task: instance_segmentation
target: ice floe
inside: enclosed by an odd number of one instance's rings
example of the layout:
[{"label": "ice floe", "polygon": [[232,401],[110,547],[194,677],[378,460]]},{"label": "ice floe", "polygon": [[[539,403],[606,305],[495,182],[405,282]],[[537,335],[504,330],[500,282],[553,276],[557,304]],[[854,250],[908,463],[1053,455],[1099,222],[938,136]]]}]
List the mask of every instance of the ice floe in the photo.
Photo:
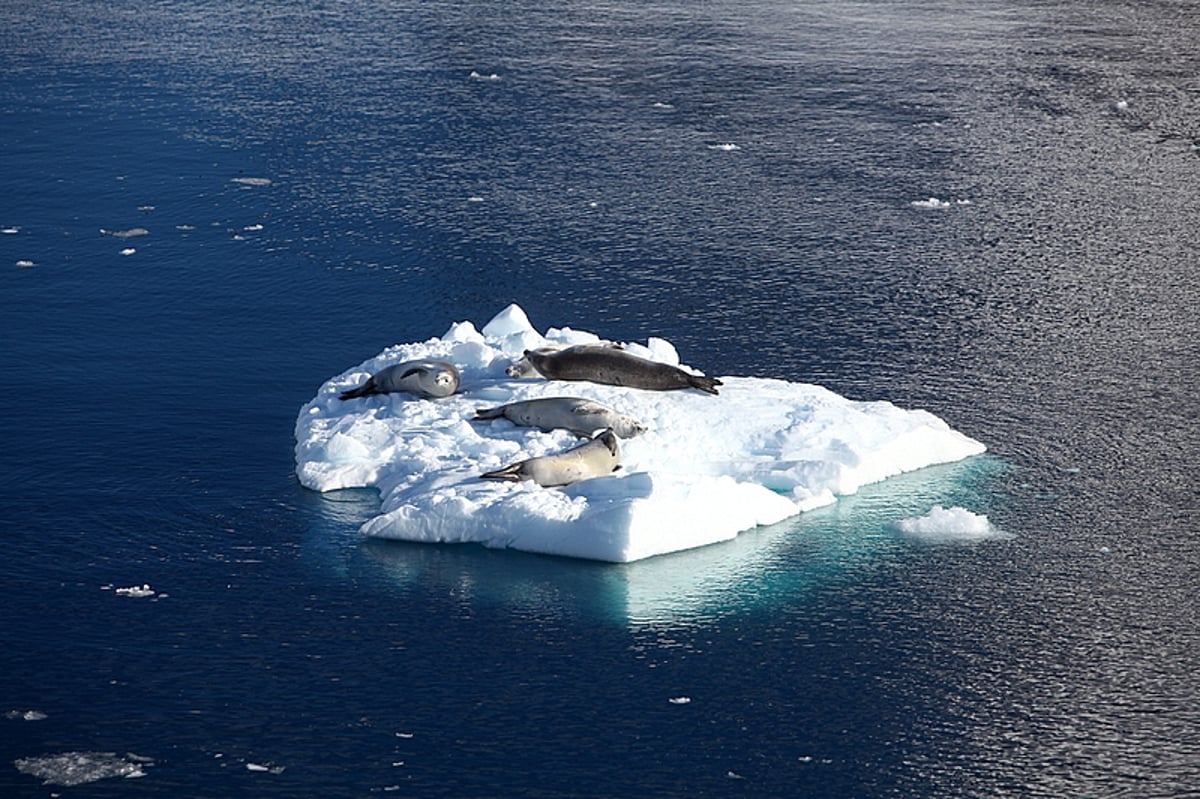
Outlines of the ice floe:
[{"label": "ice floe", "polygon": [[[747,376],[724,376],[718,397],[693,390],[652,391],[592,383],[513,378],[505,371],[532,348],[603,343],[598,334],[562,327],[538,333],[518,306],[509,306],[479,330],[469,321],[456,322],[440,337],[388,347],[378,355],[326,381],[298,415],[296,426],[296,473],[303,486],[319,491],[371,487],[381,492],[381,512],[361,528],[366,535],[422,542],[477,542],[489,546],[623,563],[730,539],[743,530],[780,521],[897,474],[982,453],[986,447],[924,410],[906,410],[884,401],[852,401],[818,385]],[[499,483],[481,479],[482,474],[531,457],[564,452],[581,440],[565,430],[544,431],[518,426],[504,418],[474,422],[477,409],[556,395],[597,401],[644,424],[647,432],[619,443],[621,468],[614,474],[550,489],[528,482]],[[462,376],[460,393],[433,401],[399,393],[342,401],[338,395],[391,364],[424,358],[444,359],[456,365]],[[653,337],[644,343],[624,342],[619,346],[636,355],[681,367],[680,358],[671,342]]]}]

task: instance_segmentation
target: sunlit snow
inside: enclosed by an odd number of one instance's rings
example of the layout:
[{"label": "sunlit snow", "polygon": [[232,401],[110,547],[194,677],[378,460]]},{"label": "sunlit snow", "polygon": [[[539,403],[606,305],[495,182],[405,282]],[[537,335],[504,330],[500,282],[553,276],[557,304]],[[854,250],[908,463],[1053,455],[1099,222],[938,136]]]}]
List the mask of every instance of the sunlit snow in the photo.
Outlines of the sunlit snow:
[{"label": "sunlit snow", "polygon": [[[689,390],[660,392],[581,382],[509,377],[505,370],[530,348],[601,342],[598,335],[565,327],[538,333],[520,308],[512,304],[480,329],[467,321],[455,323],[439,338],[397,345],[327,381],[299,414],[296,426],[297,475],[304,486],[319,491],[374,486],[381,494],[381,512],[361,528],[366,535],[423,542],[479,542],[488,546],[616,562],[626,562],[730,539],[746,529],[781,521],[893,475],[982,453],[986,448],[926,411],[901,409],[886,401],[851,401],[819,386],[751,376],[723,376],[719,397]],[[565,395],[594,400],[644,423],[648,432],[620,443],[620,468],[616,473],[560,488],[544,488],[531,482],[501,483],[480,479],[480,475],[530,457],[566,451],[582,440],[563,430],[543,432],[501,419],[474,421],[476,410],[527,399]],[[458,367],[463,382],[457,395],[432,400],[399,393],[344,401],[337,396],[390,364],[424,358],[446,359]],[[644,343],[618,342],[627,352],[680,366],[674,345],[653,337]],[[687,359],[703,366],[704,352],[693,352]]]}]

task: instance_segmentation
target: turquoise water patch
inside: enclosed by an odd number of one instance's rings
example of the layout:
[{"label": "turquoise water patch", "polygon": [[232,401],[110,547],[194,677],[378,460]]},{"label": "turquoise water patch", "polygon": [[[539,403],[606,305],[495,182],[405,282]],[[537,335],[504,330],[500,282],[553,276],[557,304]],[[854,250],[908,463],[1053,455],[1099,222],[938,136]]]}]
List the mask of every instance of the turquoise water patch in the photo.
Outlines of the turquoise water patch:
[{"label": "turquoise water patch", "polygon": [[407,594],[431,593],[450,597],[466,606],[501,606],[529,618],[578,617],[631,627],[701,621],[737,613],[803,602],[806,595],[835,577],[844,578],[865,563],[913,546],[895,532],[896,521],[925,513],[935,504],[964,507],[981,515],[993,511],[996,484],[1007,468],[1001,458],[985,455],[954,464],[928,468],[868,486],[830,506],[804,513],[778,524],[743,532],[734,540],[627,564],[608,564],[458,544],[435,545],[367,539],[354,541],[328,533],[370,513],[374,492],[342,492],[328,508],[323,530],[311,535],[311,545],[325,548],[329,555],[341,550],[342,571],[364,577],[371,573],[381,586]]}]

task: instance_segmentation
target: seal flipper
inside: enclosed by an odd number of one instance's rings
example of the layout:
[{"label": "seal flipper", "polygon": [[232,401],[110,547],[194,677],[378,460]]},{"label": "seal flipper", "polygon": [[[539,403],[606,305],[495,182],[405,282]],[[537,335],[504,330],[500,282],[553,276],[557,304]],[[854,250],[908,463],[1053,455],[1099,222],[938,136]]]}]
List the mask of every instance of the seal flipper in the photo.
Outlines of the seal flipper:
[{"label": "seal flipper", "polygon": [[378,393],[373,375],[362,385],[354,389],[346,391],[339,395],[339,399],[346,400],[368,396]]},{"label": "seal flipper", "polygon": [[500,418],[504,417],[504,406],[499,406],[499,407],[488,409],[484,408],[476,409],[476,414],[473,420],[488,420]]},{"label": "seal flipper", "polygon": [[482,474],[480,478],[487,479],[497,479],[517,482],[523,479],[519,472],[523,463],[516,463],[498,470]]},{"label": "seal flipper", "polygon": [[716,386],[722,385],[722,381],[718,379],[697,375],[688,374],[688,383],[693,387],[713,395],[719,395]]}]

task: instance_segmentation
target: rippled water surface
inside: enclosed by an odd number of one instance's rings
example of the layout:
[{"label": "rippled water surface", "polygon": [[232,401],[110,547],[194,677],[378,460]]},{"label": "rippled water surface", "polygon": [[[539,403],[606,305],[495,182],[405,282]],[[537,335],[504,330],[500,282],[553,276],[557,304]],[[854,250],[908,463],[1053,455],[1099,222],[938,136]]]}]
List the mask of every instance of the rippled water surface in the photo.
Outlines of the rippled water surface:
[{"label": "rippled water surface", "polygon": [[[1193,795],[1200,780],[1197,433],[1200,20],[1190,3],[599,3],[81,3],[14,1],[0,30],[0,413],[6,432],[0,470],[0,794],[120,796],[1155,796]],[[394,343],[440,335],[457,319],[481,323],[515,300],[539,327],[570,325],[617,339],[667,338],[704,371],[818,382],[850,396],[926,408],[990,447],[988,456],[895,479],[788,522],[705,549],[618,567],[486,550],[362,541],[356,531],[378,503],[370,492],[307,493],[291,473],[294,415],[325,379]],[[968,545],[922,545],[897,536],[890,525],[939,503],[983,512],[1011,538]]]}]

